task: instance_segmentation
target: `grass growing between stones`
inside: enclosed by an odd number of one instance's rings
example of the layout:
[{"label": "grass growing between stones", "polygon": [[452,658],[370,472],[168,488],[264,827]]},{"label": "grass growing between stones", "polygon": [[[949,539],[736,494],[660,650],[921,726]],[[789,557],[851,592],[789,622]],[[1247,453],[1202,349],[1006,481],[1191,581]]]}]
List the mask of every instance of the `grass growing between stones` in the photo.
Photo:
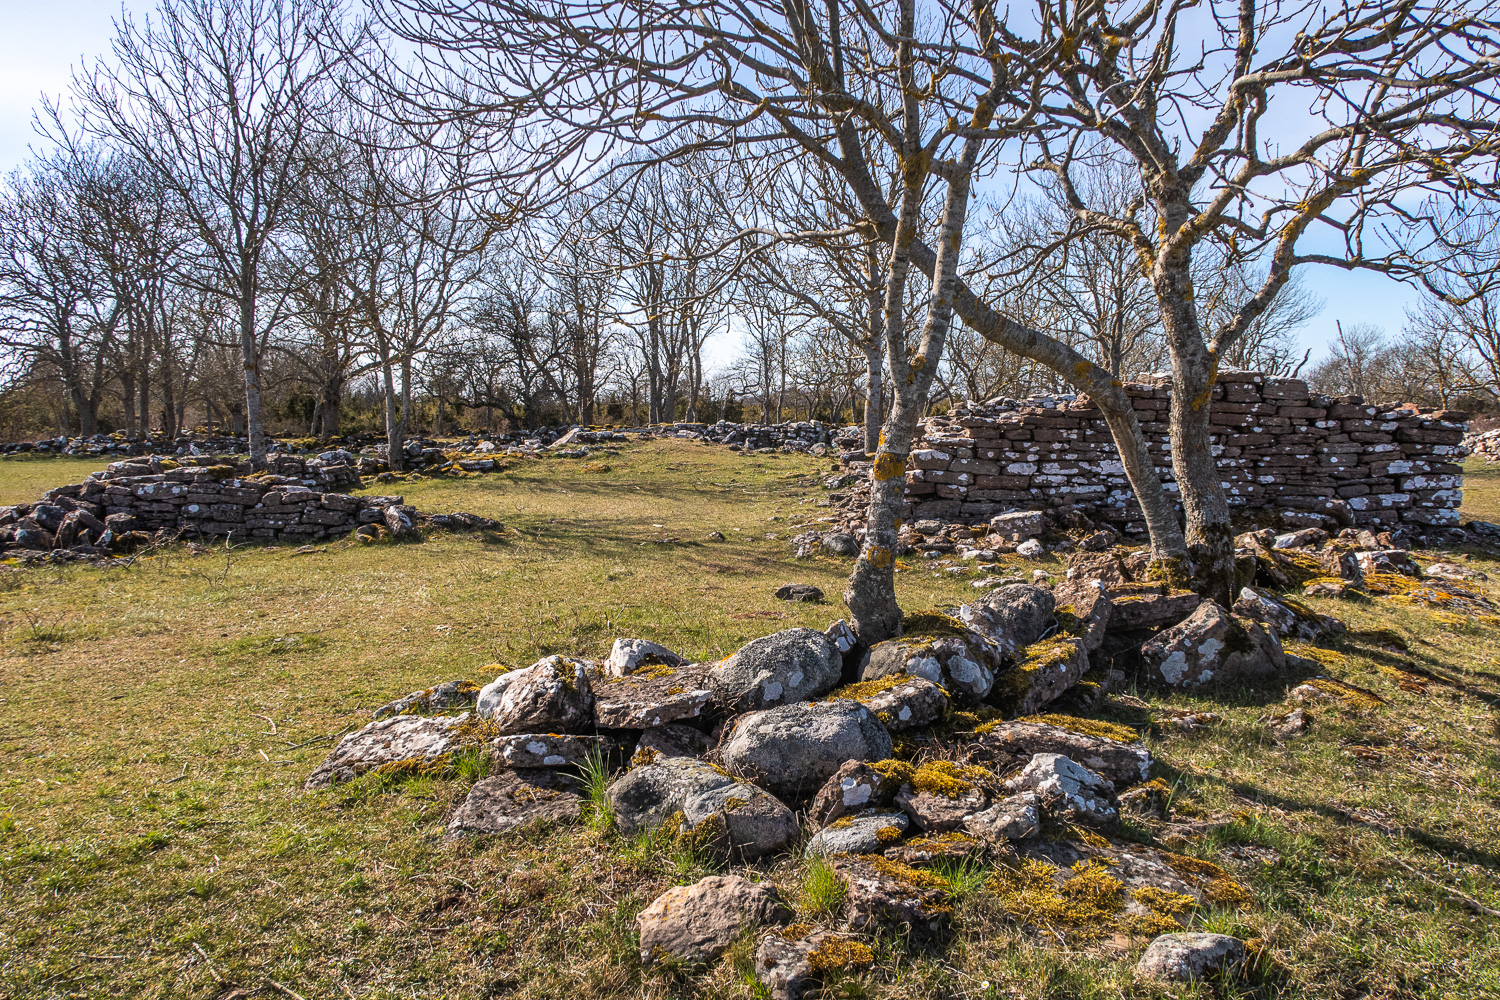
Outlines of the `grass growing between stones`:
[{"label": "grass growing between stones", "polygon": [[[446,776],[369,776],[311,795],[299,787],[339,733],[368,721],[368,710],[407,691],[463,676],[480,682],[551,652],[602,656],[616,635],[642,635],[704,660],[726,654],[756,635],[834,620],[848,560],[792,560],[787,539],[817,517],[824,463],[801,457],[740,456],[693,443],[633,444],[602,473],[565,460],[522,461],[502,475],[373,486],[429,510],[467,510],[505,521],[505,535],[437,536],[421,544],[362,546],[339,542],[305,556],[287,547],[153,553],[124,570],[65,566],[0,574],[0,997],[344,997],[755,997],[747,943],[707,971],[641,967],[633,916],[664,889],[726,867],[664,835],[626,839],[603,821],[444,844],[444,816],[479,775],[463,760]],[[1147,731],[1180,821],[1168,830],[1130,829],[1172,852],[1220,865],[1252,893],[1248,906],[1198,912],[1196,925],[1260,940],[1257,963],[1247,979],[1168,991],[1131,981],[1130,968],[1145,940],[1021,930],[988,870],[965,864],[942,873],[954,893],[956,937],[940,952],[875,938],[876,968],[840,980],[835,995],[885,997],[1479,997],[1500,992],[1500,819],[1497,628],[1382,599],[1308,602],[1351,626],[1322,671],[1385,700],[1315,702],[1308,736],[1278,743],[1265,723],[1300,675],[1267,687],[1171,696],[1140,690],[1150,709],[1118,701],[1105,719]],[[809,860],[779,858],[757,868],[813,924],[838,895]],[[898,577],[903,608],[947,607],[974,595],[967,578],[914,569]],[[0,488],[12,490],[11,469],[38,476],[21,500],[90,470],[55,459],[0,463]],[[823,606],[774,602],[770,590],[792,580],[816,584],[834,599]],[[1161,722],[1168,708],[1219,713],[1222,724],[1183,732]],[[1468,483],[1475,516],[1500,508],[1500,478]],[[1477,556],[1469,564],[1500,579],[1500,564]]]}]

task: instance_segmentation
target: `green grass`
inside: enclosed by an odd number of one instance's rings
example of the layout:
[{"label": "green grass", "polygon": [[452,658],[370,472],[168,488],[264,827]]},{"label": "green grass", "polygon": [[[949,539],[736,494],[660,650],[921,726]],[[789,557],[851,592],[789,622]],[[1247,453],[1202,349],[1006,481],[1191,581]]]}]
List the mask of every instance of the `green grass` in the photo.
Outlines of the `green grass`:
[{"label": "green grass", "polygon": [[0,456],[0,506],[36,501],[48,490],[64,484],[80,482],[90,473],[104,469],[110,463],[108,458],[51,457],[26,455]]},{"label": "green grass", "polygon": [[[680,441],[632,445],[601,474],[566,460],[524,461],[503,475],[372,486],[429,510],[468,510],[505,521],[505,536],[438,536],[417,545],[331,543],[325,553],[294,557],[289,546],[194,555],[174,547],[120,569],[53,567],[0,574],[0,997],[285,997],[274,983],[314,998],[559,997],[754,997],[747,942],[709,970],[640,967],[633,916],[664,889],[724,867],[667,836],[624,839],[603,821],[446,845],[444,816],[478,776],[474,761],[456,760],[452,775],[387,782],[375,775],[314,795],[299,786],[336,737],[386,700],[445,679],[477,680],[557,651],[602,657],[616,635],[651,637],[698,659],[718,658],[759,634],[836,619],[847,559],[792,560],[786,540],[815,518],[827,464],[798,456],[749,456]],[[1202,915],[1203,925],[1262,939],[1267,963],[1249,981],[1178,990],[1174,996],[1468,998],[1500,994],[1500,923],[1469,904],[1500,910],[1500,855],[1499,629],[1474,619],[1447,625],[1425,610],[1377,600],[1313,602],[1351,625],[1335,675],[1387,699],[1377,708],[1315,704],[1309,736],[1277,744],[1263,723],[1298,677],[1263,688],[1180,695],[1136,692],[1154,704],[1217,711],[1223,725],[1151,738],[1176,809],[1203,822],[1176,851],[1215,858],[1252,887],[1254,906]],[[1168,994],[1129,980],[1139,941],[1066,949],[1014,927],[968,865],[950,869],[957,936],[941,954],[875,941],[878,969],[840,984],[839,995],[888,997],[1154,997]],[[757,866],[808,919],[838,902],[815,861],[782,857]],[[0,489],[26,500],[87,470],[65,460],[0,461]],[[944,607],[973,596],[967,581],[912,570],[897,577],[904,608]],[[823,606],[777,603],[770,591],[791,579],[818,584],[832,599]],[[1500,510],[1500,481],[1478,475],[1469,485],[1467,511]],[[1411,652],[1383,649],[1376,630],[1399,632]],[[1470,563],[1500,580],[1500,563],[1476,555]]]}]

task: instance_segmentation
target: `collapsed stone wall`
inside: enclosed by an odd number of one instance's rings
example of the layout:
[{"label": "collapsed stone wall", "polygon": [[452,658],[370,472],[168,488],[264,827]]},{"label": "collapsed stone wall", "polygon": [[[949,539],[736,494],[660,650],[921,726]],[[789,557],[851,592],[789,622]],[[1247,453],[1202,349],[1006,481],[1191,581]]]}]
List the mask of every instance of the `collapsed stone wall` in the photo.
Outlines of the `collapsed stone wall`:
[{"label": "collapsed stone wall", "polygon": [[[1328,397],[1311,393],[1305,382],[1245,372],[1222,372],[1212,394],[1213,449],[1230,506],[1243,510],[1274,508],[1307,511],[1344,524],[1390,528],[1400,525],[1447,527],[1459,525],[1466,413],[1420,409],[1407,404],[1371,405],[1358,396]],[[1084,395],[997,401],[964,407],[924,420],[908,464],[906,490],[910,518],[975,524],[1009,510],[1075,507],[1129,535],[1144,532],[1144,522],[1101,412]],[[1168,492],[1175,492],[1169,439],[1170,377],[1156,376],[1125,385]]]}]

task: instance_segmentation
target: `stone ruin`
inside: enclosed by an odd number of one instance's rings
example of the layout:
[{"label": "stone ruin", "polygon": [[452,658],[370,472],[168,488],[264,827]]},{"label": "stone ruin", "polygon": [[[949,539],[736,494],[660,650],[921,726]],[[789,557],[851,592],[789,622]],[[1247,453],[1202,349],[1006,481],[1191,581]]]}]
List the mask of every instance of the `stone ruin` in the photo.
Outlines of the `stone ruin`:
[{"label": "stone ruin", "polygon": [[[1356,527],[1417,533],[1458,526],[1467,413],[1397,404],[1371,405],[1358,396],[1329,397],[1310,393],[1306,382],[1245,372],[1221,372],[1212,398],[1213,449],[1230,506],[1240,513],[1287,511],[1308,515],[1286,521],[1294,526]],[[1141,536],[1145,526],[1102,414],[1082,395],[975,403],[924,420],[907,466],[908,519],[973,525],[1016,510],[1079,512],[1121,534]],[[1125,384],[1168,492],[1175,492],[1169,441],[1170,377],[1155,376]],[[847,469],[862,473],[868,466],[857,453],[845,458]],[[863,499],[848,505],[856,518]]]},{"label": "stone ruin", "polygon": [[236,542],[312,542],[354,533],[365,539],[417,536],[422,522],[440,528],[467,530],[500,528],[497,522],[470,514],[424,515],[397,496],[353,496],[338,490],[361,484],[357,468],[343,462],[272,455],[263,471],[233,457],[168,459],[152,457],[116,462],[82,482],[50,490],[40,502],[0,508],[0,554],[25,561],[97,558],[167,540],[205,541],[221,537]]},{"label": "stone ruin", "polygon": [[[986,858],[996,862],[987,886],[1018,922],[1067,933],[1069,945],[1123,934],[1150,938],[1136,975],[1171,980],[1195,979],[1238,961],[1245,944],[1231,937],[1186,933],[1198,914],[1246,907],[1253,899],[1234,866],[1174,853],[1166,845],[1200,835],[1212,820],[1176,812],[1142,735],[1150,726],[1192,731],[1222,722],[1212,711],[1149,707],[1126,690],[1210,691],[1222,685],[1291,692],[1286,710],[1265,720],[1270,740],[1288,741],[1306,732],[1319,705],[1375,696],[1326,675],[1324,642],[1346,630],[1340,620],[1276,592],[1291,574],[1320,572],[1308,554],[1245,539],[1255,549],[1239,599],[1228,609],[1189,591],[1133,581],[1119,564],[1078,561],[1063,581],[1002,586],[963,606],[909,614],[898,637],[864,648],[842,620],[821,631],[800,627],[752,640],[724,659],[702,663],[647,639],[619,638],[604,661],[556,654],[483,683],[448,681],[373,709],[375,721],[342,737],[304,782],[310,792],[361,777],[453,774],[460,754],[480,758],[482,776],[443,819],[451,842],[544,824],[612,823],[624,837],[656,835],[743,867],[665,892],[637,916],[642,962],[712,962],[745,934],[754,934],[756,973],[772,998],[796,1000],[843,969],[875,961],[864,940],[882,931],[940,943],[951,929],[953,907],[938,872]],[[801,924],[768,882],[751,880],[755,867],[797,851],[822,858],[840,889],[832,910]],[[1495,607],[1451,576],[1462,568],[1369,565],[1363,592],[1441,606],[1470,601],[1476,613],[1495,614]],[[1138,726],[1087,718],[1107,704],[1116,719],[1145,707]],[[1151,838],[1118,830],[1125,819]]]}]

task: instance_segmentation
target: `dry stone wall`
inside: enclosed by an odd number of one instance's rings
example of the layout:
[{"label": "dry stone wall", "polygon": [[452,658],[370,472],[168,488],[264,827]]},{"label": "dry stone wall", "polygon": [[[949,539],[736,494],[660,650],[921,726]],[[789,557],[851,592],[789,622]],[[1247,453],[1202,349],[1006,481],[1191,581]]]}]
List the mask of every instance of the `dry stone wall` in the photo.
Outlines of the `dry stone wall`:
[{"label": "dry stone wall", "polygon": [[152,457],[114,463],[80,483],[53,489],[40,502],[0,508],[0,548],[9,552],[69,549],[85,556],[109,551],[122,536],[134,532],[190,538],[228,537],[238,541],[308,541],[346,534],[364,524],[389,525],[390,512],[411,514],[399,497],[354,497],[338,490],[359,484],[358,472],[350,466],[281,456],[271,458],[269,469],[254,474],[249,464],[227,459],[199,458],[181,462]]},{"label": "dry stone wall", "polygon": [[[1274,508],[1301,510],[1332,517],[1344,524],[1394,527],[1402,524],[1443,527],[1459,525],[1466,413],[1422,410],[1406,404],[1371,405],[1356,396],[1327,397],[1311,393],[1304,381],[1233,371],[1220,376],[1212,398],[1213,447],[1230,504],[1243,510]],[[976,524],[1006,511],[1075,506],[1129,534],[1145,531],[1140,511],[1101,413],[1084,396],[1003,400],[957,409],[925,421],[908,463],[906,491],[912,518]],[[1169,442],[1170,379],[1158,376],[1125,385],[1168,491],[1174,491]]]}]

